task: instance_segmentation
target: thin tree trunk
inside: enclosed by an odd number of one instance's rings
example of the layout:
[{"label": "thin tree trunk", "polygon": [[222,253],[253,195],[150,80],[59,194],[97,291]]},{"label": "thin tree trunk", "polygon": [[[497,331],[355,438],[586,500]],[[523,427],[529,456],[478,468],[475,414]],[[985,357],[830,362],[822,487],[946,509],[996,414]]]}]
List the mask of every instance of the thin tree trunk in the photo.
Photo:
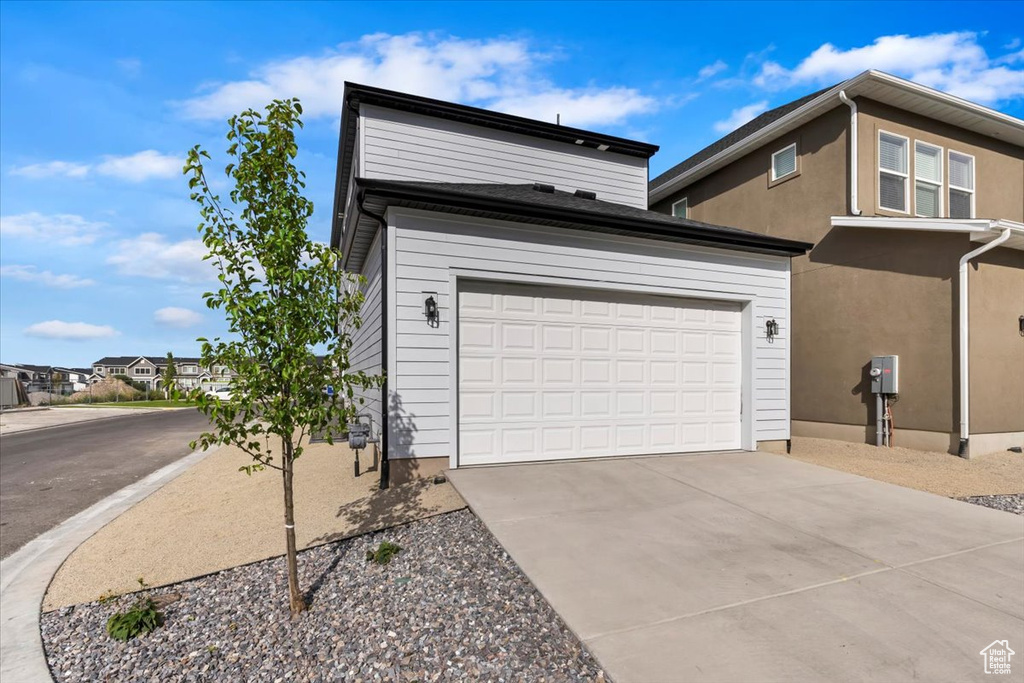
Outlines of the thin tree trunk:
[{"label": "thin tree trunk", "polygon": [[293,445],[289,440],[282,439],[283,454],[282,463],[282,470],[284,494],[286,544],[286,552],[291,615],[294,619],[307,608],[300,588],[297,572],[297,551],[294,524],[293,479]]}]

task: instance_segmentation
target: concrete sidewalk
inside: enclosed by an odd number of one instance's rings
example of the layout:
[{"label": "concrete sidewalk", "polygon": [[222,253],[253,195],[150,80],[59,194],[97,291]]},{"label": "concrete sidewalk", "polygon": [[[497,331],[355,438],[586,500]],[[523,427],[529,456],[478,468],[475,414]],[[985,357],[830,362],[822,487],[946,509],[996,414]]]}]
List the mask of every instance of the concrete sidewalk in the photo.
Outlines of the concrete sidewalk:
[{"label": "concrete sidewalk", "polygon": [[1009,639],[1012,649],[1024,648],[1024,518],[764,453],[728,453],[593,461],[456,470],[449,475],[456,488],[615,681],[957,681],[986,680],[980,651],[994,640]]},{"label": "concrete sidewalk", "polygon": [[0,435],[65,425],[110,418],[135,416],[165,410],[180,410],[176,408],[102,408],[82,406],[83,407],[57,407],[41,409],[37,408],[8,410],[0,412]]}]

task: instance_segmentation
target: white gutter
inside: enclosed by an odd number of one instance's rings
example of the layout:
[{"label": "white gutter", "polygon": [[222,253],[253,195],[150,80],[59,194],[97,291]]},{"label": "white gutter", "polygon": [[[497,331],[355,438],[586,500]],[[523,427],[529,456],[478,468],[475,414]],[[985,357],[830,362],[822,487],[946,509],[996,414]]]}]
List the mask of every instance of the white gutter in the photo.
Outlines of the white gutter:
[{"label": "white gutter", "polygon": [[969,354],[968,265],[969,261],[1009,240],[1012,234],[1012,228],[1005,228],[997,238],[966,254],[959,260],[959,342],[960,426],[960,441],[958,454],[962,457],[969,457]]},{"label": "white gutter", "polygon": [[857,117],[858,111],[856,102],[847,97],[845,90],[841,90],[838,94],[840,100],[850,108],[850,148],[849,157],[850,179],[850,210],[853,215],[861,215],[858,198],[858,124]]}]

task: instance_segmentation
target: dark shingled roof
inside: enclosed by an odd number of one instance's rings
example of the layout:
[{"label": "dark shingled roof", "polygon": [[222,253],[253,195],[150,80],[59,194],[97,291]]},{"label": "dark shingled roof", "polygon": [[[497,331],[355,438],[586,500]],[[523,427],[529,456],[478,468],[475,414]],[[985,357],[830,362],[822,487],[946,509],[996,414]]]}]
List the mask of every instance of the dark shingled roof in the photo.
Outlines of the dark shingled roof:
[{"label": "dark shingled roof", "polygon": [[818,97],[837,86],[833,85],[805,96],[792,102],[767,111],[678,164],[651,180],[649,184],[649,189],[654,190],[701,163],[723,151]]},{"label": "dark shingled roof", "polygon": [[798,254],[806,252],[812,245],[802,242],[778,238],[735,228],[714,225],[602,200],[584,198],[566,191],[556,190],[537,184],[484,184],[356,179],[357,186],[364,192],[409,205],[427,208],[434,206],[455,207],[461,213],[492,216],[547,225],[589,229],[603,228],[605,232],[639,235],[737,249],[775,253]]}]

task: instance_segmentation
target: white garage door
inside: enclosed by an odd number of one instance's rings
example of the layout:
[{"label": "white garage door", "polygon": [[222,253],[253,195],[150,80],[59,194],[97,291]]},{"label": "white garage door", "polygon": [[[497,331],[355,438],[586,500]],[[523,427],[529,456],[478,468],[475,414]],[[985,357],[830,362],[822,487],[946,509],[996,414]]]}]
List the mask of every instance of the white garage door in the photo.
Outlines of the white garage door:
[{"label": "white garage door", "polygon": [[459,465],[573,458],[738,449],[741,443],[741,317],[739,304],[677,298],[491,283],[460,283],[458,308]]}]

